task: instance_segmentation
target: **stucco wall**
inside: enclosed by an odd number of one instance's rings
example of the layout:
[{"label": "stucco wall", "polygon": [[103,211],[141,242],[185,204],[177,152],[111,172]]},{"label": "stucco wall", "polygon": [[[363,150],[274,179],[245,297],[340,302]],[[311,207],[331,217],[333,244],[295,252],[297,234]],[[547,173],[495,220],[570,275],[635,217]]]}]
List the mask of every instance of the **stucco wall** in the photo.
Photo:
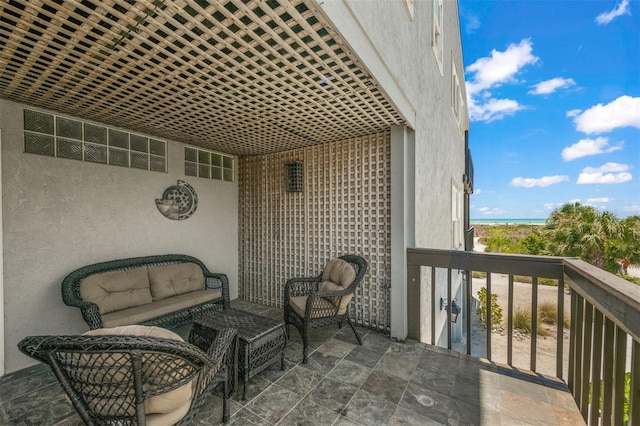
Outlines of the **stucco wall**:
[{"label": "stucco wall", "polygon": [[[232,299],[237,297],[238,257],[238,185],[234,183],[184,176],[184,144],[168,142],[168,174],[23,153],[23,105],[0,99],[0,123],[2,134],[2,198],[4,258],[4,294],[6,373],[12,372],[33,363],[31,359],[18,352],[16,345],[26,335],[81,333],[87,329],[79,310],[63,304],[60,293],[60,283],[66,274],[86,264],[127,257],[172,253],[183,253],[198,257],[213,271],[226,273],[230,278]],[[177,179],[183,179],[193,186],[199,198],[198,208],[191,218],[180,221],[168,220],[155,207],[155,199],[160,198],[167,187],[175,185]]]},{"label": "stucco wall", "polygon": [[[369,68],[369,72],[381,83],[381,87],[404,114],[408,124],[414,128],[415,152],[409,153],[409,157],[415,159],[414,173],[413,212],[405,212],[407,230],[412,231],[415,237],[406,239],[407,247],[414,243],[416,247],[450,249],[454,247],[452,223],[452,185],[463,188],[462,179],[465,161],[464,130],[468,128],[465,107],[462,126],[458,126],[452,108],[452,67],[454,63],[465,100],[464,71],[457,2],[445,0],[443,6],[443,56],[441,72],[432,48],[433,4],[432,0],[416,0],[412,20],[404,0],[337,0],[322,3],[321,7],[348,41],[355,52]],[[436,298],[446,297],[446,280],[436,280]],[[442,330],[446,322],[445,312],[436,311],[436,330]],[[423,307],[436,306],[430,299],[428,288],[423,288]],[[397,276],[392,276],[392,286],[406,284],[398,281]],[[425,310],[422,319],[430,318],[430,310]],[[454,295],[461,280],[456,280],[453,290]],[[423,331],[431,328],[427,322],[423,321]],[[400,206],[394,205],[392,211],[397,211]],[[395,233],[391,239],[401,237]]]},{"label": "stucco wall", "polygon": [[459,129],[452,111],[452,60],[454,58],[463,92],[464,78],[457,2],[446,0],[443,5],[444,21],[443,25],[444,45],[443,71],[441,75],[431,46],[432,32],[433,3],[429,0],[415,0],[414,20],[410,18],[404,1],[372,0],[337,0],[321,4],[322,8],[346,37],[356,52],[370,68],[371,74],[384,80],[382,89],[395,98],[396,104],[404,104],[407,99],[414,108],[415,121],[415,245],[421,247],[449,249],[453,247],[451,225],[451,186],[454,181],[462,189],[462,176],[464,172],[464,132]]}]

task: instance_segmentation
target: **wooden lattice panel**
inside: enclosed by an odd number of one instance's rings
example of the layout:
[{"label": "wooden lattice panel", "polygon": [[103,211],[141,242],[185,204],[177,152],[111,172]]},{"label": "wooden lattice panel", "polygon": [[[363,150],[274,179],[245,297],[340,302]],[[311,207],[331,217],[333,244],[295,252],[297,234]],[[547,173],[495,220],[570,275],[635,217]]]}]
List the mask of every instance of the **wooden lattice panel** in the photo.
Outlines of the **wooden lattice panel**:
[{"label": "wooden lattice panel", "polygon": [[403,121],[361,63],[319,10],[315,0],[40,0],[9,0],[0,3],[0,97],[115,126],[237,155],[252,155],[276,152],[378,132]]},{"label": "wooden lattice panel", "polygon": [[[270,155],[241,158],[239,163],[240,205],[240,265],[239,292],[241,298],[274,306],[282,306],[284,285],[288,278],[317,275],[329,258],[349,253],[362,255],[369,262],[370,268],[351,305],[350,314],[358,324],[387,331],[390,325],[389,285],[390,281],[390,141],[388,131],[377,134]],[[304,190],[300,193],[287,192],[286,163],[301,160],[304,164]]]}]

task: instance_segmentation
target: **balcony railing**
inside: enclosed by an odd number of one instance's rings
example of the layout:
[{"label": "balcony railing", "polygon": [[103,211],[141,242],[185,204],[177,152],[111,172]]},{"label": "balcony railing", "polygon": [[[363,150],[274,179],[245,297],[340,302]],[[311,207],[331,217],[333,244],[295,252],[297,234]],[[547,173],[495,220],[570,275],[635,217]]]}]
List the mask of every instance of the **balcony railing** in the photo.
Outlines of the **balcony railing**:
[{"label": "balcony railing", "polygon": [[[413,311],[426,316],[427,326],[418,338],[436,345],[437,290],[450,300],[457,275],[462,275],[462,289],[463,299],[459,304],[466,331],[466,352],[472,355],[473,284],[472,277],[474,271],[486,273],[486,303],[486,358],[492,361],[492,326],[494,322],[491,315],[492,275],[505,274],[508,280],[506,323],[507,355],[506,363],[513,366],[514,306],[514,284],[520,276],[531,277],[531,328],[528,369],[537,373],[537,329],[538,295],[541,279],[557,279],[557,309],[555,362],[555,377],[566,381],[587,424],[594,425],[622,425],[627,415],[629,425],[640,425],[640,287],[580,260],[567,258],[493,254],[427,249],[408,249],[407,258],[409,298],[409,322],[421,321],[410,316]],[[564,342],[565,312],[568,308],[569,329],[568,358]],[[447,320],[444,324],[448,347],[452,348],[452,322]],[[570,292],[570,306],[565,305],[566,291]],[[415,306],[421,300],[426,300],[427,306]],[[421,329],[413,324],[409,324],[409,330]]]}]

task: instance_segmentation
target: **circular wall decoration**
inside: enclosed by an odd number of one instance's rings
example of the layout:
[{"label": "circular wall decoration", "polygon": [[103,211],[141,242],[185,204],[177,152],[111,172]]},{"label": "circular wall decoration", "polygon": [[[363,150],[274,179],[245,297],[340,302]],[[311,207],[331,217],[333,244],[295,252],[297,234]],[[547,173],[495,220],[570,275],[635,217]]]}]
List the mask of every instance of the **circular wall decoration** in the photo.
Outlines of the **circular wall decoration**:
[{"label": "circular wall decoration", "polygon": [[166,217],[173,220],[183,220],[191,217],[197,208],[198,200],[194,189],[187,183],[181,180],[177,180],[177,185],[169,187],[165,190],[161,199],[156,199],[156,205],[159,211]]}]

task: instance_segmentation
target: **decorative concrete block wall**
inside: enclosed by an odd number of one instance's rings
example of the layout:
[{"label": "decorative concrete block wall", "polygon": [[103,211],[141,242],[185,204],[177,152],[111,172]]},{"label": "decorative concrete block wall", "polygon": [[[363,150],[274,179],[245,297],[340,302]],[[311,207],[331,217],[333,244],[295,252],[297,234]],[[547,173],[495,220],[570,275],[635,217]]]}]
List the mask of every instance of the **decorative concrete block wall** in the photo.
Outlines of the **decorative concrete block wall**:
[{"label": "decorative concrete block wall", "polygon": [[[240,159],[239,194],[240,253],[239,296],[244,299],[273,306],[282,306],[284,286],[288,278],[318,275],[329,258],[349,253],[362,255],[370,263],[370,268],[351,305],[350,315],[359,325],[388,331],[390,323],[389,303],[391,214],[390,195],[390,144],[388,131],[378,134],[276,154]],[[295,161],[303,162],[303,192],[287,192],[287,164]]]}]

